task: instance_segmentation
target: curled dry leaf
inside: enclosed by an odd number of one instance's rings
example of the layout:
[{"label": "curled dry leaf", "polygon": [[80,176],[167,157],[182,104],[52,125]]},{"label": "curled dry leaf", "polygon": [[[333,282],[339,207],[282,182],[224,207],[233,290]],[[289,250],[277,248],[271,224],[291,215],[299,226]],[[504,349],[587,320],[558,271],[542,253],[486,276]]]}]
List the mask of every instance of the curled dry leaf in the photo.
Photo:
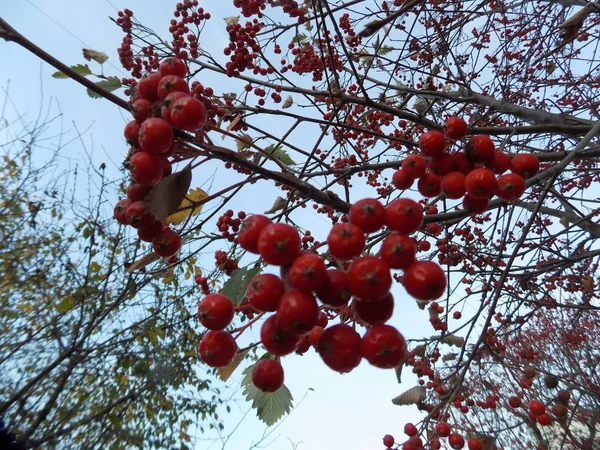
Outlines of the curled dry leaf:
[{"label": "curled dry leaf", "polygon": [[192,211],[192,205],[199,202],[208,197],[208,194],[203,190],[199,188],[190,189],[182,201],[178,208],[178,211],[168,216],[164,221],[168,224],[177,225],[181,223],[190,216],[200,214],[203,205],[197,205]]},{"label": "curled dry leaf", "polygon": [[287,200],[281,197],[277,197],[274,202],[271,208],[264,212],[264,214],[271,214],[281,210],[286,206]]},{"label": "curled dry leaf", "polygon": [[249,350],[244,350],[242,351],[238,351],[230,364],[224,367],[217,369],[216,373],[222,381],[228,381],[228,380],[240,364],[245,358],[249,352]]},{"label": "curled dry leaf", "polygon": [[282,109],[286,109],[292,106],[294,102],[293,103],[293,99],[291,95],[288,95],[282,105]]},{"label": "curled dry leaf", "polygon": [[238,134],[236,141],[236,145],[239,152],[248,148],[252,145],[253,141],[252,137],[247,134],[243,133],[239,135]]},{"label": "curled dry leaf", "polygon": [[437,340],[443,343],[461,348],[465,345],[465,341],[463,337],[458,336],[451,334],[452,335],[440,336],[436,335],[431,337],[430,339],[433,340]]},{"label": "curled dry leaf", "polygon": [[392,403],[400,406],[405,405],[416,404],[425,400],[426,396],[426,388],[422,386],[416,386],[406,391],[400,395],[392,399]]},{"label": "curled dry leaf", "polygon": [[130,265],[126,266],[126,270],[128,273],[132,273],[143,268],[152,263],[159,260],[161,257],[154,252],[144,256]]},{"label": "curled dry leaf", "polygon": [[442,361],[445,362],[447,362],[455,360],[458,355],[459,354],[453,353],[448,353],[442,357]]},{"label": "curled dry leaf", "polygon": [[108,55],[102,52],[90,49],[85,49],[85,47],[82,51],[84,58],[89,61],[93,60],[99,63],[100,64],[102,64],[108,60]]},{"label": "curled dry leaf", "polygon": [[427,347],[426,344],[422,344],[417,346],[411,351],[417,356],[422,357],[425,355],[426,347]]},{"label": "curled dry leaf", "polygon": [[406,352],[404,357],[399,364],[395,369],[396,376],[398,383],[401,383],[401,376],[403,367],[405,364],[408,357],[408,352],[407,354]]},{"label": "curled dry leaf", "polygon": [[185,197],[191,182],[192,176],[191,166],[189,164],[187,167],[162,179],[151,191],[144,200],[144,210],[148,213],[153,215],[156,220],[164,220],[171,214],[178,210],[182,201]]}]

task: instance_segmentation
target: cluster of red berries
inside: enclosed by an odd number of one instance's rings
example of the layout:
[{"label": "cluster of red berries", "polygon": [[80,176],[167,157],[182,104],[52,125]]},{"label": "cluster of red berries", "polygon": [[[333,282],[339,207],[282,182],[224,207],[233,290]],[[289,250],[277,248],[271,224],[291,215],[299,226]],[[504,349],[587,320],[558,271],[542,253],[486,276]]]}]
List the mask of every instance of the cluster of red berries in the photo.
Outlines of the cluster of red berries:
[{"label": "cluster of red berries", "polygon": [[195,281],[200,287],[203,295],[208,295],[210,292],[210,290],[208,282],[208,278],[201,276],[203,275],[197,274],[195,277]]},{"label": "cluster of red berries", "polygon": [[[422,226],[424,213],[422,207],[411,199],[399,198],[385,207],[377,199],[364,199],[354,204],[349,211],[348,222],[335,225],[330,231],[327,241],[332,259],[328,261],[318,254],[302,250],[303,241],[295,227],[284,223],[275,223],[264,215],[253,215],[244,219],[236,241],[246,251],[260,255],[267,264],[280,267],[280,275],[261,274],[252,279],[246,293],[246,299],[256,312],[272,313],[262,325],[260,334],[262,343],[268,352],[278,358],[296,351],[302,353],[313,345],[326,365],[341,373],[351,372],[364,358],[378,368],[395,368],[405,360],[407,353],[405,338],[394,327],[386,324],[392,315],[395,301],[390,293],[392,282],[391,269],[404,270],[402,281],[407,292],[418,300],[431,301],[443,296],[446,286],[446,277],[440,266],[432,261],[416,261],[417,246],[410,236]],[[216,367],[229,364],[234,357],[237,347],[233,338],[205,324],[218,317],[220,324],[231,321],[229,314],[222,316],[221,306],[212,308],[203,299],[200,317],[202,323],[221,337],[215,338],[215,333],[205,335],[200,344],[200,355],[207,364]],[[260,365],[267,375],[259,376],[255,386],[265,390],[280,386],[284,379],[279,358]],[[378,256],[364,255],[367,235],[381,230],[385,225],[391,232],[382,243]],[[338,315],[343,322],[327,327],[328,320],[323,310]],[[368,327],[362,338],[349,321]],[[326,268],[330,261],[345,269]],[[265,383],[265,379],[278,382]]]},{"label": "cluster of red berries", "polygon": [[218,230],[221,232],[222,237],[227,239],[228,241],[232,242],[236,239],[234,235],[238,232],[241,225],[241,221],[246,217],[246,213],[244,211],[240,211],[237,218],[233,218],[234,214],[233,210],[228,210],[218,218],[217,225]]},{"label": "cluster of red berries", "polygon": [[187,53],[183,48],[188,48],[192,58],[197,58],[199,55],[199,45],[196,34],[190,32],[188,25],[194,25],[198,26],[205,20],[210,19],[211,15],[202,8],[198,8],[199,1],[195,0],[187,0],[176,4],[174,15],[177,19],[171,20],[169,30],[173,38],[172,45],[174,54],[181,58],[187,58]]},{"label": "cluster of red berries", "polygon": [[[240,23],[228,24],[226,30],[229,34],[230,43],[224,50],[224,54],[230,56],[230,61],[226,63],[227,76],[237,76],[247,69],[251,69],[255,68],[260,72],[260,67],[255,67],[254,61],[261,49],[255,35],[261,30],[263,24],[256,19],[251,22],[249,20],[244,26]],[[264,68],[264,75],[274,70],[270,66],[270,71]]]},{"label": "cluster of red berries", "polygon": [[259,13],[266,8],[266,0],[233,0],[233,4],[236,8],[240,8],[243,16],[248,18],[254,15],[263,16]]},{"label": "cluster of red berries", "polygon": [[155,252],[163,257],[171,257],[177,253],[181,245],[181,240],[178,234],[144,210],[144,200],[155,185],[172,172],[172,167],[169,157],[173,155],[175,150],[174,128],[190,131],[198,131],[205,125],[207,116],[204,104],[199,100],[189,95],[189,87],[184,77],[187,73],[187,67],[181,59],[170,57],[161,62],[158,71],[149,74],[138,83],[131,101],[131,111],[134,119],[125,126],[124,134],[127,141],[131,146],[128,163],[133,184],[127,188],[127,197],[117,203],[114,209],[114,216],[119,223],[137,228],[140,240],[151,242]]},{"label": "cluster of red berries", "polygon": [[[449,199],[463,199],[463,207],[476,214],[484,212],[487,208],[491,197],[495,195],[506,201],[513,201],[521,197],[527,187],[525,179],[535,175],[539,170],[539,161],[534,154],[516,154],[512,159],[505,153],[496,149],[490,137],[486,135],[474,135],[467,143],[464,151],[452,153],[448,150],[453,141],[465,138],[468,124],[461,118],[453,116],[446,120],[445,133],[434,130],[422,134],[419,138],[419,146],[422,156],[415,154],[408,157],[402,162],[401,168],[394,173],[392,183],[399,189],[409,189],[418,178],[417,189],[425,197],[435,197],[443,193]],[[510,169],[511,173],[505,174]]]},{"label": "cluster of red berries", "polygon": [[225,272],[228,276],[232,274],[232,272],[238,269],[238,265],[237,261],[228,257],[227,253],[221,250],[217,250],[215,253],[215,264],[221,271]]},{"label": "cluster of red berries", "polygon": [[[449,447],[455,450],[463,449],[466,442],[468,450],[483,450],[483,442],[477,438],[470,438],[467,443],[459,433],[453,433],[450,425],[444,422],[441,422],[436,425],[435,430],[436,436],[429,440],[429,449],[434,450],[441,450],[441,444],[440,438],[447,438]],[[402,450],[424,450],[424,445],[423,441],[418,435],[418,429],[413,423],[407,423],[404,428],[404,434],[410,438],[401,446]],[[391,450],[395,443],[395,438],[389,434],[384,436],[383,443],[387,450]]]}]

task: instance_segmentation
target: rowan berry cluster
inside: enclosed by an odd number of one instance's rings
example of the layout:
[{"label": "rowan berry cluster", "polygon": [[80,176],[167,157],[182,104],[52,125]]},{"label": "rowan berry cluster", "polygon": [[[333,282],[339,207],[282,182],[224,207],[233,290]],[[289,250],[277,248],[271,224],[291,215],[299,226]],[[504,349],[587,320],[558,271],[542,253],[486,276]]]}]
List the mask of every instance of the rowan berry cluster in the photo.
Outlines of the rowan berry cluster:
[{"label": "rowan berry cluster", "polygon": [[207,119],[207,111],[202,101],[189,95],[190,90],[186,79],[187,67],[180,58],[170,57],[161,61],[158,71],[150,73],[137,84],[131,100],[131,111],[134,119],[125,126],[124,135],[131,148],[128,163],[132,183],[127,189],[127,197],[116,204],[113,215],[119,223],[132,226],[138,230],[138,236],[141,240],[152,243],[155,252],[162,257],[173,257],[178,251],[181,245],[181,240],[178,234],[145,210],[144,201],[153,188],[166,176],[172,173],[172,164],[169,158],[175,153],[175,137],[174,128],[195,132],[203,128]]}]

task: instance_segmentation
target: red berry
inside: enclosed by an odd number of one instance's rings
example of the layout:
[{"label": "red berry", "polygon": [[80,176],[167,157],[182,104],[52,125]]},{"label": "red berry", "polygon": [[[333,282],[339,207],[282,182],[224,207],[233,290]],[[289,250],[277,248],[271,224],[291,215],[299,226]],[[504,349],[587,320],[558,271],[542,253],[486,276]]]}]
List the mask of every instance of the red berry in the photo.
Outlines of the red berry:
[{"label": "red berry", "polygon": [[137,183],[143,186],[151,186],[156,184],[163,178],[163,167],[161,166],[161,162],[156,156],[144,151],[140,151],[131,156],[129,163],[131,170],[132,179]]},{"label": "red berry", "polygon": [[131,203],[126,212],[126,218],[128,224],[135,228],[143,228],[151,226],[156,220],[153,215],[145,212],[143,206],[143,201],[136,201],[138,202]]},{"label": "red berry", "polygon": [[522,402],[520,398],[519,397],[511,396],[508,401],[510,406],[513,408],[518,408],[521,406]]},{"label": "red berry", "polygon": [[364,301],[376,301],[388,293],[391,287],[392,281],[389,265],[381,259],[373,256],[365,256],[352,262],[348,270],[348,285],[351,293]]},{"label": "red berry", "polygon": [[290,225],[282,223],[274,223],[265,227],[260,234],[258,241],[258,250],[260,255],[267,264],[276,265],[278,266],[291,264],[296,258],[300,252],[301,244],[300,236],[295,228]]},{"label": "red berry", "polygon": [[354,310],[358,318],[367,325],[373,325],[382,324],[388,321],[392,316],[394,308],[394,299],[392,294],[388,294],[374,302],[366,302],[359,299],[358,298],[354,300],[353,305]]},{"label": "red berry", "polygon": [[433,261],[417,261],[408,268],[404,276],[403,283],[406,290],[410,295],[419,300],[426,301],[439,299],[444,294],[446,287],[446,277],[441,267]]},{"label": "red berry", "polygon": [[451,116],[446,119],[445,124],[445,132],[446,136],[452,139],[460,139],[466,136],[467,128],[467,124],[465,120],[461,118],[455,116]]},{"label": "red berry", "polygon": [[171,148],[174,142],[174,135],[172,126],[166,121],[160,118],[149,118],[141,124],[138,136],[139,146],[145,151],[152,154],[160,154],[168,152]]},{"label": "red berry", "polygon": [[226,296],[219,294],[209,294],[198,304],[198,318],[203,326],[211,330],[222,330],[230,324],[234,316],[234,306],[231,300]]},{"label": "red berry", "polygon": [[405,171],[401,169],[394,171],[392,179],[392,183],[396,188],[401,190],[405,190],[410,188],[414,182],[414,179],[407,175]]},{"label": "red berry", "polygon": [[438,195],[442,192],[441,183],[441,178],[431,172],[426,172],[424,176],[419,179],[417,186],[419,193],[425,197],[429,198],[434,197]]},{"label": "red berry", "polygon": [[533,176],[538,173],[539,169],[539,160],[535,155],[531,154],[518,154],[512,158],[511,165],[511,170],[515,173],[519,174],[525,178],[529,178]]},{"label": "red berry", "polygon": [[177,233],[170,229],[166,228],[153,239],[152,243],[154,251],[159,255],[163,257],[169,257],[175,255],[179,250],[181,246],[181,238]]},{"label": "red berry", "polygon": [[538,416],[545,413],[546,409],[545,404],[537,400],[532,400],[529,404],[529,411],[533,414],[537,416]]},{"label": "red berry", "polygon": [[403,362],[406,356],[407,348],[406,341],[396,328],[388,325],[381,324],[370,327],[362,339],[361,344],[361,354],[366,359],[374,366],[380,368],[392,368],[396,367]]},{"label": "red berry", "polygon": [[305,292],[310,292],[314,291],[324,284],[327,280],[327,270],[323,259],[319,256],[312,253],[307,253],[299,256],[293,263],[289,271],[290,281],[291,285],[297,290]]},{"label": "red berry", "polygon": [[494,173],[501,174],[505,172],[510,169],[511,165],[511,159],[507,154],[503,152],[498,150],[499,151],[495,151],[492,167],[493,166]]},{"label": "red berry", "polygon": [[316,325],[319,315],[319,310],[317,302],[312,295],[296,290],[288,290],[283,294],[278,305],[277,312],[277,324],[280,329],[291,334],[300,335],[308,332]]},{"label": "red berry", "polygon": [[455,159],[455,155],[444,152],[441,157],[437,158],[433,158],[429,160],[428,166],[431,172],[435,173],[436,175],[443,176],[447,174],[457,170]]},{"label": "red berry", "polygon": [[278,321],[277,314],[273,314],[262,324],[260,336],[263,345],[268,352],[276,356],[283,356],[292,353],[295,349],[299,341],[299,336],[283,331],[277,324]]},{"label": "red berry", "polygon": [[456,433],[453,433],[449,435],[448,439],[448,443],[452,449],[457,450],[459,450],[463,448],[465,443],[464,438],[460,435]]},{"label": "red berry", "polygon": [[495,146],[489,135],[474,135],[469,141],[466,147],[466,153],[470,160],[474,162],[481,162],[486,163],[493,162],[495,154]]},{"label": "red berry", "polygon": [[418,434],[418,430],[415,426],[415,425],[411,423],[407,423],[404,427],[404,432],[407,436],[412,437],[417,435]]},{"label": "red berry", "polygon": [[253,278],[250,283],[246,295],[249,302],[256,310],[272,312],[276,310],[281,297],[285,291],[285,287],[281,279],[275,275],[271,274],[262,274]]},{"label": "red berry", "polygon": [[469,211],[473,214],[480,214],[486,211],[490,201],[486,198],[474,198],[467,194],[463,200],[463,208]]},{"label": "red berry", "polygon": [[147,75],[139,81],[136,86],[136,90],[138,98],[143,98],[152,101],[158,100],[157,89],[158,89],[158,85],[162,77],[159,73],[155,72]]},{"label": "red berry", "polygon": [[364,231],[356,225],[350,224],[336,224],[331,229],[327,239],[330,253],[337,258],[347,260],[355,257],[361,254],[364,249],[366,241],[365,238]]},{"label": "red berry", "polygon": [[201,359],[208,365],[212,367],[224,367],[230,364],[234,357],[237,351],[237,345],[231,334],[225,331],[219,330],[217,331],[208,331],[201,340],[199,346],[199,351]]},{"label": "red berry", "polygon": [[415,260],[417,249],[415,242],[411,238],[406,235],[397,233],[393,233],[386,238],[381,245],[380,256],[392,269],[399,269],[406,270]]},{"label": "red berry", "polygon": [[161,117],[168,122],[171,123],[171,116],[172,108],[175,102],[180,99],[185,98],[190,98],[189,94],[184,92],[176,91],[171,93],[162,101],[161,110]]},{"label": "red berry", "polygon": [[267,359],[256,362],[252,371],[252,381],[255,387],[265,392],[275,392],[284,384],[284,372],[281,363],[278,361]]},{"label": "red berry", "polygon": [[552,419],[550,415],[546,413],[537,416],[536,420],[540,425],[544,426],[548,426],[552,424]]},{"label": "red berry", "polygon": [[252,253],[257,254],[259,253],[258,248],[258,241],[260,234],[268,225],[272,224],[272,220],[264,215],[255,214],[246,218],[242,223],[237,238],[239,245],[244,249]]},{"label": "red berry", "polygon": [[474,164],[473,163],[464,152],[458,152],[453,155],[454,163],[456,170],[464,174],[464,175],[468,175],[474,168]]},{"label": "red berry", "polygon": [[522,196],[526,188],[526,184],[525,180],[522,176],[515,173],[510,173],[501,176],[498,178],[497,183],[496,193],[498,197],[506,201],[514,201]]},{"label": "red berry", "polygon": [[128,187],[126,191],[127,197],[131,202],[142,201],[150,191],[152,188],[152,186],[137,184],[133,184]]},{"label": "red berry", "polygon": [[152,242],[155,237],[164,229],[164,223],[160,221],[155,221],[152,225],[138,229],[138,235],[139,239],[145,242]]},{"label": "red berry", "polygon": [[115,205],[113,215],[117,222],[124,225],[128,225],[128,221],[126,216],[126,212],[129,207],[132,203],[128,198],[121,200]]},{"label": "red berry", "polygon": [[136,121],[141,124],[145,119],[149,117],[151,109],[153,102],[146,99],[142,98],[137,100],[132,104],[131,109],[132,114],[135,120]]},{"label": "red berry", "polygon": [[418,230],[422,225],[424,213],[422,208],[416,201],[406,198],[401,198],[393,201],[385,207],[385,224],[392,230],[397,231],[403,234],[410,234]]},{"label": "red berry", "polygon": [[465,184],[466,176],[461,172],[456,171],[450,173],[443,177],[441,184],[442,189],[446,197],[450,199],[459,199],[463,197],[466,192]]},{"label": "red berry", "polygon": [[163,100],[172,92],[176,92],[176,91],[188,93],[189,95],[189,87],[185,79],[181,77],[174,75],[168,75],[161,78],[157,88],[157,92],[159,100]]},{"label": "red berry", "polygon": [[441,132],[435,130],[431,130],[422,134],[419,138],[419,147],[423,155],[434,158],[440,157],[443,153],[445,149],[446,145],[446,140],[444,136]]},{"label": "red berry", "polygon": [[331,307],[338,307],[346,305],[350,298],[350,292],[348,286],[347,274],[337,269],[331,269],[327,271],[327,280],[316,292],[318,298],[325,304]]},{"label": "red berry", "polygon": [[471,438],[468,442],[468,449],[471,450],[483,450],[483,444],[480,439],[475,438]]},{"label": "red berry", "polygon": [[418,155],[410,155],[402,162],[401,166],[402,170],[406,173],[406,175],[414,179],[419,178],[425,174],[427,168],[427,164],[425,160],[422,156]]},{"label": "red berry", "polygon": [[448,424],[444,422],[441,422],[436,425],[435,429],[437,434],[441,437],[447,437],[449,436],[451,432],[451,428]]},{"label": "red berry", "polygon": [[135,120],[128,122],[124,129],[124,136],[128,144],[135,147],[138,145],[138,136],[140,128],[140,123]]},{"label": "red berry", "polygon": [[494,174],[491,170],[484,168],[479,168],[474,170],[466,176],[465,183],[466,192],[472,197],[480,199],[484,198],[488,198],[495,193],[496,187],[496,179]]},{"label": "red berry", "polygon": [[207,116],[207,110],[203,103],[197,99],[192,97],[185,97],[175,101],[170,108],[170,121],[172,125],[183,130],[194,132],[200,130],[206,124]]},{"label": "red berry", "polygon": [[377,199],[367,198],[358,201],[350,208],[349,215],[349,219],[350,223],[359,227],[365,233],[372,233],[378,231],[383,227],[385,219],[385,208]]},{"label": "red berry", "polygon": [[187,68],[183,60],[176,57],[167,57],[161,61],[159,68],[159,73],[161,78],[170,75],[174,75],[180,77],[184,77],[187,73]]},{"label": "red berry", "polygon": [[359,334],[351,327],[345,324],[338,324],[324,330],[320,337],[317,350],[326,365],[337,372],[348,373],[358,366],[362,357],[360,352],[361,338]]},{"label": "red berry", "polygon": [[388,434],[389,435],[385,435],[383,439],[383,445],[387,447],[391,447],[394,445],[395,441],[394,437],[393,436]]}]

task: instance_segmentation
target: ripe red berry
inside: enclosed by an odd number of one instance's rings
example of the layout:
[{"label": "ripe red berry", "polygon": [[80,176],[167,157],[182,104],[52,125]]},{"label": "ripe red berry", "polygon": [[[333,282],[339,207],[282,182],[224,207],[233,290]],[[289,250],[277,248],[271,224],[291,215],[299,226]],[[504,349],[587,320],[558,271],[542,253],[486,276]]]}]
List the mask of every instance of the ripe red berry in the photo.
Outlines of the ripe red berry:
[{"label": "ripe red berry", "polygon": [[518,154],[513,157],[511,163],[511,170],[525,178],[529,178],[533,176],[538,173],[539,169],[539,160],[535,155],[531,154]]},{"label": "ripe red berry", "polygon": [[234,306],[231,300],[226,296],[219,294],[208,294],[198,305],[198,318],[203,326],[211,330],[222,330],[230,324],[234,316]]},{"label": "ripe red berry", "polygon": [[179,250],[181,246],[181,239],[179,235],[174,231],[168,228],[166,228],[153,239],[152,243],[154,251],[159,255],[163,257],[169,257],[175,255]]},{"label": "ripe red berry", "polygon": [[145,119],[149,117],[151,109],[153,102],[147,99],[141,98],[132,103],[131,107],[131,111],[134,118],[137,122],[141,124]]},{"label": "ripe red berry", "polygon": [[552,424],[552,419],[550,415],[546,413],[537,416],[536,420],[540,425],[544,426],[548,426]]},{"label": "ripe red berry", "polygon": [[546,408],[544,404],[540,401],[536,400],[532,400],[529,404],[529,411],[533,414],[537,416],[538,416],[545,413],[546,412]]},{"label": "ripe red berry", "polygon": [[493,162],[495,153],[495,146],[489,135],[474,135],[469,141],[465,150],[467,155],[472,162],[481,162],[486,163]]},{"label": "ripe red berry", "polygon": [[464,152],[458,152],[453,155],[454,163],[456,170],[464,174],[464,175],[468,175],[474,168],[474,164],[473,163]]},{"label": "ripe red berry", "polygon": [[422,134],[419,138],[419,147],[423,155],[430,157],[435,158],[442,156],[446,146],[446,140],[444,135],[440,132],[435,130],[431,130]]},{"label": "ripe red berry", "polygon": [[463,208],[469,211],[473,214],[478,214],[482,213],[486,211],[490,201],[486,198],[474,198],[467,194],[463,200]]},{"label": "ripe red berry", "polygon": [[364,249],[366,241],[365,238],[364,231],[356,225],[350,224],[336,224],[331,229],[327,239],[330,253],[337,258],[347,260],[355,257],[361,254]]},{"label": "ripe red berry", "polygon": [[137,202],[131,203],[126,212],[126,218],[128,224],[135,228],[143,228],[151,226],[156,220],[154,216],[144,211],[143,204],[142,200]]},{"label": "ripe red berry", "polygon": [[162,77],[159,73],[155,72],[154,73],[150,73],[141,79],[136,86],[136,93],[138,98],[142,98],[146,99],[150,101],[154,101],[158,100],[158,95],[157,93],[158,85]]},{"label": "ripe red berry", "polygon": [[246,295],[250,303],[256,310],[272,312],[276,310],[280,300],[285,291],[285,287],[281,279],[275,275],[271,274],[260,274],[252,279],[248,287]]},{"label": "ripe red berry", "polygon": [[451,432],[451,428],[448,424],[444,422],[441,422],[436,425],[435,429],[437,434],[441,437],[447,437],[449,436]]},{"label": "ripe red berry", "polygon": [[128,198],[121,200],[115,205],[113,215],[117,222],[124,225],[128,225],[128,221],[126,216],[126,212],[129,207],[132,203]]},{"label": "ripe red berry", "polygon": [[391,202],[385,209],[385,224],[392,230],[397,231],[403,234],[410,234],[418,230],[422,225],[424,213],[422,208],[416,201],[406,198],[400,198]]},{"label": "ripe red berry", "polygon": [[172,126],[166,121],[160,118],[148,118],[141,124],[138,137],[139,146],[145,151],[152,154],[160,154],[168,152],[171,148],[174,142],[174,135]]},{"label": "ripe red berry", "polygon": [[279,266],[291,264],[299,254],[301,246],[301,239],[296,229],[290,225],[282,223],[274,223],[265,227],[260,234],[258,241],[258,250],[260,255],[267,264],[275,265]]},{"label": "ripe red berry", "polygon": [[372,233],[381,229],[384,224],[385,208],[377,199],[367,198],[358,201],[350,208],[349,215],[349,219],[350,223],[362,229],[364,233]]},{"label": "ripe red berry", "polygon": [[521,406],[522,402],[520,398],[519,397],[511,396],[508,401],[509,405],[513,408],[518,408]]},{"label": "ripe red berry", "polygon": [[515,173],[509,173],[499,177],[497,181],[496,193],[498,197],[506,201],[513,201],[519,199],[523,194],[526,188],[526,184],[525,180],[522,176]]},{"label": "ripe red berry", "polygon": [[222,330],[216,331],[208,331],[201,340],[199,346],[199,351],[201,359],[208,365],[212,367],[224,367],[231,363],[237,351],[237,345],[230,333]]},{"label": "ripe red berry", "polygon": [[399,169],[394,172],[392,179],[392,183],[396,188],[401,190],[405,190],[410,188],[414,182],[414,179],[407,175],[406,171]]},{"label": "ripe red berry", "polygon": [[137,183],[129,186],[126,191],[127,197],[131,202],[142,201],[150,191],[152,188],[152,186],[137,184]]},{"label": "ripe red berry", "polygon": [[298,290],[305,292],[310,292],[314,291],[324,284],[327,280],[327,270],[323,259],[318,255],[311,253],[303,254],[296,258],[291,267],[289,273],[291,286]]},{"label": "ripe red berry", "polygon": [[394,437],[393,436],[388,434],[389,435],[385,435],[383,439],[383,445],[387,447],[391,447],[394,445],[395,441]]},{"label": "ripe red berry", "polygon": [[163,101],[168,95],[169,93],[177,91],[182,92],[189,93],[189,87],[187,83],[184,78],[174,75],[168,75],[161,78],[158,85],[157,90],[158,98]]},{"label": "ripe red berry", "polygon": [[511,164],[511,160],[509,156],[505,153],[501,151],[497,150],[495,152],[492,166],[495,174],[501,174],[505,172],[510,169]]},{"label": "ripe red berry", "polygon": [[207,117],[207,112],[206,108],[202,102],[195,98],[188,96],[175,101],[170,108],[170,123],[175,127],[184,130],[194,132],[203,128],[206,123]]},{"label": "ripe red berry", "polygon": [[244,249],[252,253],[257,254],[259,253],[258,248],[258,241],[260,234],[268,225],[272,224],[272,220],[264,215],[255,214],[246,218],[242,223],[237,238],[239,245]]},{"label": "ripe red berry", "polygon": [[452,139],[459,139],[463,138],[466,134],[467,130],[467,124],[465,120],[459,117],[451,116],[446,119],[445,124],[445,135]]},{"label": "ripe red berry", "polygon": [[452,449],[457,450],[459,450],[463,448],[465,443],[464,438],[460,435],[456,433],[451,433],[448,437],[448,443]]},{"label": "ripe red berry", "polygon": [[427,172],[418,180],[417,186],[419,193],[425,197],[429,198],[434,197],[438,195],[442,192],[441,183],[441,178],[437,175],[431,172]]},{"label": "ripe red berry", "polygon": [[337,372],[344,373],[348,373],[358,366],[362,358],[360,351],[361,341],[361,337],[353,328],[346,324],[338,324],[324,330],[320,337],[317,350],[326,365]]},{"label": "ripe red berry", "polygon": [[184,77],[187,73],[187,68],[185,62],[179,58],[175,57],[167,57],[160,62],[159,69],[159,73],[161,78],[169,75],[174,75],[180,77]]},{"label": "ripe red berry", "polygon": [[389,325],[380,324],[370,327],[362,339],[361,346],[361,354],[372,365],[379,368],[393,368],[398,366],[406,358],[407,346],[404,337],[399,333],[397,329]]},{"label": "ripe red berry", "polygon": [[161,166],[161,162],[156,156],[144,151],[140,151],[131,156],[129,163],[131,170],[132,179],[137,183],[143,186],[151,186],[156,184],[163,178],[163,167]]},{"label": "ripe red berry", "polygon": [[441,267],[433,261],[417,261],[406,270],[403,280],[404,287],[408,293],[416,299],[424,301],[435,300],[442,296],[446,288],[446,277]]},{"label": "ripe red berry", "polygon": [[268,352],[276,356],[283,356],[292,353],[295,349],[299,341],[299,336],[283,331],[277,324],[278,321],[277,314],[273,314],[262,324],[260,336],[263,345]]},{"label": "ripe red berry", "polygon": [[466,177],[465,184],[466,191],[471,197],[479,199],[488,198],[495,193],[496,187],[496,179],[494,174],[491,170],[484,168],[478,168],[469,173]]},{"label": "ripe red berry", "polygon": [[404,427],[404,432],[407,436],[412,437],[417,435],[418,434],[418,430],[415,426],[415,425],[411,423],[407,423]]},{"label": "ripe red berry", "polygon": [[147,227],[139,228],[138,231],[138,235],[139,239],[145,242],[152,242],[155,237],[164,229],[164,223],[160,221],[156,221],[151,225]]},{"label": "ripe red berry", "polygon": [[483,444],[481,440],[476,438],[470,438],[468,442],[468,449],[471,450],[483,450]]},{"label": "ripe red berry", "polygon": [[184,92],[176,91],[171,93],[162,101],[161,105],[161,109],[160,113],[162,118],[171,124],[171,116],[172,108],[175,102],[180,99],[185,98],[190,98],[189,94]]},{"label": "ripe red berry", "polygon": [[358,318],[367,325],[373,325],[382,324],[388,321],[392,316],[394,308],[394,299],[392,294],[388,294],[374,302],[369,302],[363,301],[358,298],[354,300],[353,305],[354,310]]},{"label": "ripe red berry", "polygon": [[327,270],[327,280],[316,292],[318,298],[326,305],[333,307],[338,307],[346,305],[350,299],[351,295],[348,286],[348,281],[346,273],[336,269]]},{"label": "ripe red berry", "polygon": [[277,310],[277,325],[282,331],[297,335],[300,335],[308,332],[316,325],[319,315],[319,310],[318,305],[314,297],[307,293],[292,289],[285,292],[279,302]]},{"label": "ripe red berry", "polygon": [[376,301],[388,293],[391,287],[392,281],[389,265],[381,259],[373,256],[366,256],[353,261],[348,270],[348,285],[351,293],[364,301]]},{"label": "ripe red berry", "polygon": [[403,161],[401,165],[402,170],[406,173],[406,175],[414,179],[419,178],[425,174],[427,168],[427,164],[425,160],[422,156],[414,154],[409,156],[405,159]]},{"label": "ripe red berry", "polygon": [[399,269],[406,270],[415,260],[417,249],[415,242],[411,238],[406,235],[397,233],[393,233],[386,238],[381,245],[380,256],[392,269]]},{"label": "ripe red berry", "polygon": [[284,384],[284,372],[281,363],[278,361],[269,359],[265,359],[257,362],[254,366],[252,372],[252,381],[255,387],[265,392],[275,392]]},{"label": "ripe red berry", "polygon": [[455,159],[455,155],[445,152],[438,158],[433,158],[429,160],[428,165],[430,171],[437,175],[442,176],[457,170]]},{"label": "ripe red berry", "polygon": [[442,178],[441,186],[444,193],[447,198],[454,199],[459,199],[463,197],[466,192],[465,184],[466,176],[461,172],[456,171],[448,174]]},{"label": "ripe red berry", "polygon": [[124,129],[124,136],[128,144],[134,147],[138,147],[138,136],[140,128],[140,123],[135,120],[128,122]]}]

